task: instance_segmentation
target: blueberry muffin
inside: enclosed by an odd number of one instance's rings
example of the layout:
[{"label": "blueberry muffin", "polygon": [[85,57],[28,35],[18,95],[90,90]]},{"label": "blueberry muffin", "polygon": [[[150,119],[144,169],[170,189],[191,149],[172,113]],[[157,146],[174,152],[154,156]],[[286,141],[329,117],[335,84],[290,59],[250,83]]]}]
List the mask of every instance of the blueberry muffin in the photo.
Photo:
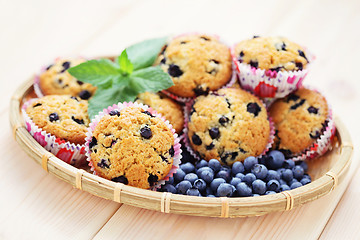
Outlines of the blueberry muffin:
[{"label": "blueberry muffin", "polygon": [[168,120],[172,125],[178,134],[182,131],[184,124],[184,117],[181,105],[180,105],[169,98],[160,93],[155,93],[145,92],[147,93],[142,93],[137,96],[137,98],[136,102],[144,104],[149,106]]},{"label": "blueberry muffin", "polygon": [[293,71],[302,70],[306,67],[309,62],[306,55],[304,50],[301,46],[282,37],[254,37],[253,39],[245,40],[238,43],[235,47],[235,55],[237,59],[240,63],[245,63],[255,68],[276,71],[276,72],[283,71]]},{"label": "blueberry muffin", "polygon": [[67,70],[71,67],[75,66],[85,61],[84,59],[71,59],[67,60],[63,59],[59,59],[53,64],[47,67],[45,71],[39,76],[39,86],[41,90],[44,95],[54,95],[52,94],[61,95],[66,95],[77,96],[84,100],[89,99],[94,93],[97,88],[91,85],[92,84],[82,82],[78,80],[69,74]]},{"label": "blueberry muffin", "polygon": [[113,110],[100,119],[99,123],[95,126],[89,146],[90,154],[90,160],[97,175],[116,182],[120,182],[128,185],[146,189],[152,186],[167,175],[172,167],[174,154],[174,136],[172,132],[162,119],[153,115],[148,111],[136,106],[129,106],[120,110]]},{"label": "blueberry muffin", "polygon": [[319,93],[306,88],[301,88],[286,97],[278,100],[271,105],[269,112],[274,122],[276,131],[275,134],[275,139],[273,148],[281,151],[289,158],[297,155],[310,146],[317,140],[325,129],[326,128],[329,111],[328,105],[326,99]]},{"label": "blueberry muffin", "polygon": [[164,49],[157,60],[157,62],[165,72],[169,73],[175,85],[168,89],[169,92],[181,97],[193,97],[205,94],[212,90],[216,90],[230,81],[232,74],[232,61],[230,51],[228,47],[220,42],[215,37],[204,35],[200,35],[193,34],[178,37],[172,40]]},{"label": "blueberry muffin", "polygon": [[86,132],[90,121],[88,115],[88,102],[76,97],[68,95],[48,95],[34,101],[26,108],[26,112],[35,125],[41,128],[45,131],[61,139],[72,143],[79,144],[85,143]]},{"label": "blueberry muffin", "polygon": [[193,150],[199,154],[202,159],[209,160],[214,158],[220,160],[222,164],[231,165],[236,161],[242,161],[249,156],[257,156],[263,153],[268,143],[270,135],[270,126],[266,109],[260,100],[251,94],[243,90],[234,88],[225,88],[205,96],[201,96],[195,99],[189,114],[188,131],[188,139]]}]

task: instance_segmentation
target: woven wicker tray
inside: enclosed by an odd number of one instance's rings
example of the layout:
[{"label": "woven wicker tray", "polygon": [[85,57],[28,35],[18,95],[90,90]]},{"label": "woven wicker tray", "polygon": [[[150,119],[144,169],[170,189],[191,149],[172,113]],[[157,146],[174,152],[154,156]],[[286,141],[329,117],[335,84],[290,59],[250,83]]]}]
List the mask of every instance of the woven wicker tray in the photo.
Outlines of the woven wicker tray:
[{"label": "woven wicker tray", "polygon": [[138,207],[169,213],[201,216],[220,217],[233,217],[256,216],[263,215],[272,212],[290,210],[303,204],[321,197],[331,192],[336,186],[342,182],[350,166],[353,147],[348,131],[338,117],[335,116],[335,122],[337,129],[335,138],[336,142],[331,150],[323,156],[309,162],[309,173],[313,180],[311,183],[293,190],[270,195],[256,197],[228,198],[224,197],[218,198],[194,197],[168,193],[164,193],[141,189],[113,182],[94,175],[82,169],[75,168],[59,159],[44,149],[36,141],[27,131],[24,124],[20,110],[21,105],[23,101],[31,97],[35,97],[33,89],[33,78],[31,78],[19,87],[11,98],[10,107],[10,123],[13,130],[13,134],[15,139],[25,152],[44,168],[48,172],[82,190],[103,198]]}]

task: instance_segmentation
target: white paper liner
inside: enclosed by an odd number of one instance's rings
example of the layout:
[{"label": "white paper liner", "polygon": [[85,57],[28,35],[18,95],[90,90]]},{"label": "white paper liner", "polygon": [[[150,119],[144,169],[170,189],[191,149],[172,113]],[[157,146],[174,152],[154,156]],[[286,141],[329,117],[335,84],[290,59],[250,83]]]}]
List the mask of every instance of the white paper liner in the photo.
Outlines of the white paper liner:
[{"label": "white paper liner", "polygon": [[65,141],[43,130],[39,127],[32,121],[28,115],[25,110],[32,102],[37,99],[31,99],[23,104],[22,109],[22,113],[27,131],[31,134],[38,143],[48,151],[52,153],[57,157],[65,162],[74,166],[78,167],[86,163],[85,148],[85,144],[78,144],[70,143],[69,141]]},{"label": "white paper liner", "polygon": [[163,186],[168,179],[177,171],[181,162],[181,151],[182,153],[181,147],[180,140],[174,129],[170,123],[160,114],[148,106],[141,103],[124,102],[122,103],[115,104],[112,106],[110,106],[102,111],[92,119],[92,121],[89,126],[88,131],[86,134],[85,153],[87,160],[92,171],[96,174],[96,172],[90,157],[91,152],[89,148],[89,144],[92,138],[92,134],[96,126],[104,116],[109,114],[109,112],[116,109],[120,111],[125,108],[131,106],[139,107],[146,111],[148,111],[155,116],[163,120],[164,122],[173,134],[174,138],[174,143],[173,147],[174,149],[173,166],[169,172],[164,178],[160,180],[153,186],[150,189],[155,191],[161,187],[162,184]]},{"label": "white paper liner", "polygon": [[[187,103],[184,107],[184,128],[182,136],[183,141],[186,148],[189,153],[197,160],[201,160],[201,158],[195,153],[190,144],[190,142],[188,136],[188,123],[190,115],[191,108],[194,103],[194,98],[193,100]],[[275,135],[275,128],[274,123],[269,115],[268,110],[267,113],[270,129],[268,142],[264,150],[260,155],[256,156],[256,158],[260,158],[266,154],[274,143]],[[267,111],[265,103],[262,100],[258,98],[262,103]]]},{"label": "white paper liner", "polygon": [[315,58],[312,54],[306,51],[306,55],[309,61],[310,62],[306,65],[306,69],[295,71],[280,71],[278,72],[270,70],[258,69],[252,67],[248,64],[240,63],[237,59],[235,51],[235,44],[231,49],[231,53],[233,61],[235,65],[240,85],[242,88],[250,91],[256,95],[262,98],[280,98],[284,97],[293,91],[301,87],[304,79],[307,75],[312,62]]}]

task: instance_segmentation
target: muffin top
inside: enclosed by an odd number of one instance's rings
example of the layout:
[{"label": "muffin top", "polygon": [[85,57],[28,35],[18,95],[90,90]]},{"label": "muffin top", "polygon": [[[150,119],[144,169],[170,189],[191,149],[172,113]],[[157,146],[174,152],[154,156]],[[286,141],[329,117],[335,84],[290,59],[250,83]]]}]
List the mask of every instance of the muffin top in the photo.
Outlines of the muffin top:
[{"label": "muffin top", "polygon": [[201,96],[195,99],[189,116],[188,129],[188,136],[192,149],[200,155],[202,159],[209,160],[213,158],[220,160],[224,164],[230,165],[237,161],[242,161],[249,156],[257,156],[263,153],[269,140],[270,130],[270,126],[266,110],[264,106],[260,100],[246,91],[235,88],[227,88],[219,90],[217,93],[211,93],[207,96]]},{"label": "muffin top", "polygon": [[35,125],[41,128],[45,131],[59,138],[72,143],[79,144],[85,143],[86,132],[90,121],[88,115],[88,102],[72,96],[66,95],[48,95],[34,101],[26,108],[26,112]]},{"label": "muffin top", "polygon": [[237,60],[241,63],[245,63],[250,65],[255,68],[276,71],[292,71],[303,70],[309,62],[305,54],[304,50],[301,46],[282,37],[254,37],[254,38],[242,41],[235,45],[235,55]]},{"label": "muffin top", "polygon": [[47,67],[45,71],[40,75],[39,80],[39,84],[40,88],[44,95],[51,95],[55,94],[60,95],[66,95],[77,96],[84,100],[89,99],[94,93],[97,88],[91,85],[92,84],[82,82],[78,80],[69,74],[67,70],[71,67],[75,66],[86,61],[83,59],[59,59],[53,64]]},{"label": "muffin top", "polygon": [[147,93],[142,93],[137,96],[137,98],[136,102],[144,104],[149,106],[168,120],[172,125],[178,134],[182,131],[184,124],[184,118],[182,108],[179,104],[167,97],[162,94],[146,92]]},{"label": "muffin top", "polygon": [[281,99],[278,100],[271,105],[269,112],[274,122],[276,131],[274,144],[273,148],[281,150],[287,157],[295,156],[313,144],[320,136],[326,127],[329,110],[326,99],[318,92],[306,88],[302,88]]},{"label": "muffin top", "polygon": [[232,73],[232,66],[230,50],[227,46],[219,42],[217,38],[211,36],[192,34],[178,37],[174,39],[165,47],[163,52],[158,57],[157,62],[165,72],[169,73],[174,83],[174,86],[170,87],[168,91],[180,97],[196,97],[194,96],[205,94],[211,90],[216,90],[227,83],[231,79]]},{"label": "muffin top", "polygon": [[92,139],[89,145],[91,161],[98,176],[117,182],[121,182],[129,185],[146,189],[152,186],[167,175],[172,167],[174,152],[174,135],[164,121],[139,107],[131,106],[120,110],[112,110],[109,114],[102,117],[94,129]]}]

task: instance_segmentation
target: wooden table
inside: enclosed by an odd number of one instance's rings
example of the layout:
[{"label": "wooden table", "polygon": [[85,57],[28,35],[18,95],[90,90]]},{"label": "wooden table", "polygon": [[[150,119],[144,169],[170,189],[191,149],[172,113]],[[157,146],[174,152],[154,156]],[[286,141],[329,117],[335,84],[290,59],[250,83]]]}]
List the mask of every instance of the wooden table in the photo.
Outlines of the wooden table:
[{"label": "wooden table", "polygon": [[[360,1],[303,1],[291,2],[283,0],[269,1],[221,1],[199,0],[168,1],[164,0],[148,1],[143,0],[129,1],[75,1],[65,0],[56,2],[43,0],[23,1],[4,1],[0,1],[0,55],[0,77],[2,85],[0,92],[0,122],[3,127],[0,136],[1,165],[0,172],[0,239],[162,239],[167,237],[173,239],[259,239],[263,238],[284,239],[359,239],[360,202],[360,176],[357,170],[359,163],[360,130],[359,126],[360,82],[357,75],[360,52],[358,45],[360,41]],[[18,86],[42,66],[49,63],[57,56],[90,56],[119,54],[124,47],[144,39],[189,31],[217,33],[230,43],[256,35],[281,35],[307,46],[317,57],[305,82],[322,90],[333,107],[335,114],[339,115],[351,133],[355,148],[352,165],[346,181],[329,195],[291,211],[275,213],[260,217],[225,219],[185,216],[161,213],[137,208],[108,201],[81,191],[48,174],[23,151],[14,140],[8,122],[10,97]]]}]

